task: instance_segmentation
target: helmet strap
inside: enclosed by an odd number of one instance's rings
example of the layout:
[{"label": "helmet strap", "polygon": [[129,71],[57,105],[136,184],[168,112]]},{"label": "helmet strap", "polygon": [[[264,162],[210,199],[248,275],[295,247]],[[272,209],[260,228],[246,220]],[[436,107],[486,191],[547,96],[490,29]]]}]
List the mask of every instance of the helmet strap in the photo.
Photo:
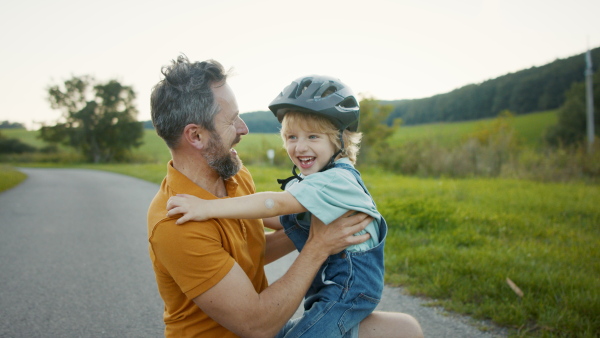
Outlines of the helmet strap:
[{"label": "helmet strap", "polygon": [[303,178],[299,176],[296,172],[297,167],[295,164],[292,169],[292,175],[294,176],[291,176],[285,179],[277,179],[278,184],[281,184],[280,188],[281,190],[285,190],[285,186],[292,180],[294,179],[298,179],[299,182],[303,180]]},{"label": "helmet strap", "polygon": [[330,160],[319,172],[322,172],[329,169],[333,168],[335,160],[339,154],[341,154],[344,150],[344,144],[343,135],[344,129],[343,129],[341,130],[340,131],[340,136],[339,136],[341,144],[341,148],[332,156]]}]

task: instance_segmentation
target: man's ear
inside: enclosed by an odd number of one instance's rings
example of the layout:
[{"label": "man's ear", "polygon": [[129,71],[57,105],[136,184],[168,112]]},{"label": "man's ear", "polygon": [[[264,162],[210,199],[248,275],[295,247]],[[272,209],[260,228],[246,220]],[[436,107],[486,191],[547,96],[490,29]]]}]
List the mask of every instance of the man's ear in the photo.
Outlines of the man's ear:
[{"label": "man's ear", "polygon": [[188,124],[184,129],[182,136],[187,143],[193,147],[200,150],[204,148],[206,144],[205,145],[206,139],[206,134],[204,129],[199,126],[195,124]]}]

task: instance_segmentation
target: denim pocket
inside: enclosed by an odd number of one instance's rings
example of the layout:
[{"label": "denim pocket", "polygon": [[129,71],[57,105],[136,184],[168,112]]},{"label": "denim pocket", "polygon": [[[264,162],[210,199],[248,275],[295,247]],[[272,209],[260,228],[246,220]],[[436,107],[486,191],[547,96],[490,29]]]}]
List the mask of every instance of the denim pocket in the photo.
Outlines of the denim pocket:
[{"label": "denim pocket", "polygon": [[342,253],[335,255],[329,257],[320,270],[321,276],[321,280],[324,285],[330,285],[334,284],[339,286],[343,291],[343,292],[339,299],[344,299],[346,291],[352,286],[353,280],[353,261],[346,251],[343,251]]}]

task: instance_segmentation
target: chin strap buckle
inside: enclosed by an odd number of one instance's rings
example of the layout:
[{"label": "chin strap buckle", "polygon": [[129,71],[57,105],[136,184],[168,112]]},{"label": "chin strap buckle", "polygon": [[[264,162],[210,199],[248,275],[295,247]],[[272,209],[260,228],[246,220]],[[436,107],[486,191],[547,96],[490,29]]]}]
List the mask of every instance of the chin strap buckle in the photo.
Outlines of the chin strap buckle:
[{"label": "chin strap buckle", "polygon": [[299,176],[296,172],[296,171],[297,168],[295,164],[292,169],[292,172],[293,176],[291,176],[285,179],[277,179],[277,183],[282,185],[280,187],[281,190],[285,190],[285,186],[292,180],[294,179],[298,179],[299,182],[303,180],[303,178]]}]

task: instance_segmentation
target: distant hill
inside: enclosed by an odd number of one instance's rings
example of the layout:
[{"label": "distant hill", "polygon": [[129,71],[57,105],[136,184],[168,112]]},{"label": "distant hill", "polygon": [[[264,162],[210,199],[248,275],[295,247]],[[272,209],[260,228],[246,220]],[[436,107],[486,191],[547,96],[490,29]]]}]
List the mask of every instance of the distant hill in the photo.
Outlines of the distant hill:
[{"label": "distant hill", "polygon": [[[254,112],[244,113],[240,115],[252,133],[278,133],[279,131],[280,124],[274,116],[272,112],[268,111],[256,111]],[[145,129],[154,129],[152,122],[148,120],[149,121],[142,121]]]},{"label": "distant hill", "polygon": [[248,127],[251,133],[279,133],[280,124],[277,119],[271,111],[256,111],[254,112],[244,113],[240,115]]},{"label": "distant hill", "polygon": [[[502,111],[508,109],[517,114],[521,114],[556,109],[564,102],[565,92],[575,82],[584,82],[585,57],[583,53],[564,59],[558,59],[548,64],[538,67],[534,67],[505,75],[479,84],[472,84],[459,88],[448,93],[436,95],[428,98],[409,100],[387,101],[395,107],[388,120],[389,124],[396,118],[402,118],[405,124],[414,124],[471,120],[497,116]],[[600,64],[600,48],[591,50],[593,64],[596,70]]]},{"label": "distant hill", "polygon": [[151,120],[146,120],[148,121],[142,121],[142,122],[144,129],[154,129],[154,128],[153,124]]}]

